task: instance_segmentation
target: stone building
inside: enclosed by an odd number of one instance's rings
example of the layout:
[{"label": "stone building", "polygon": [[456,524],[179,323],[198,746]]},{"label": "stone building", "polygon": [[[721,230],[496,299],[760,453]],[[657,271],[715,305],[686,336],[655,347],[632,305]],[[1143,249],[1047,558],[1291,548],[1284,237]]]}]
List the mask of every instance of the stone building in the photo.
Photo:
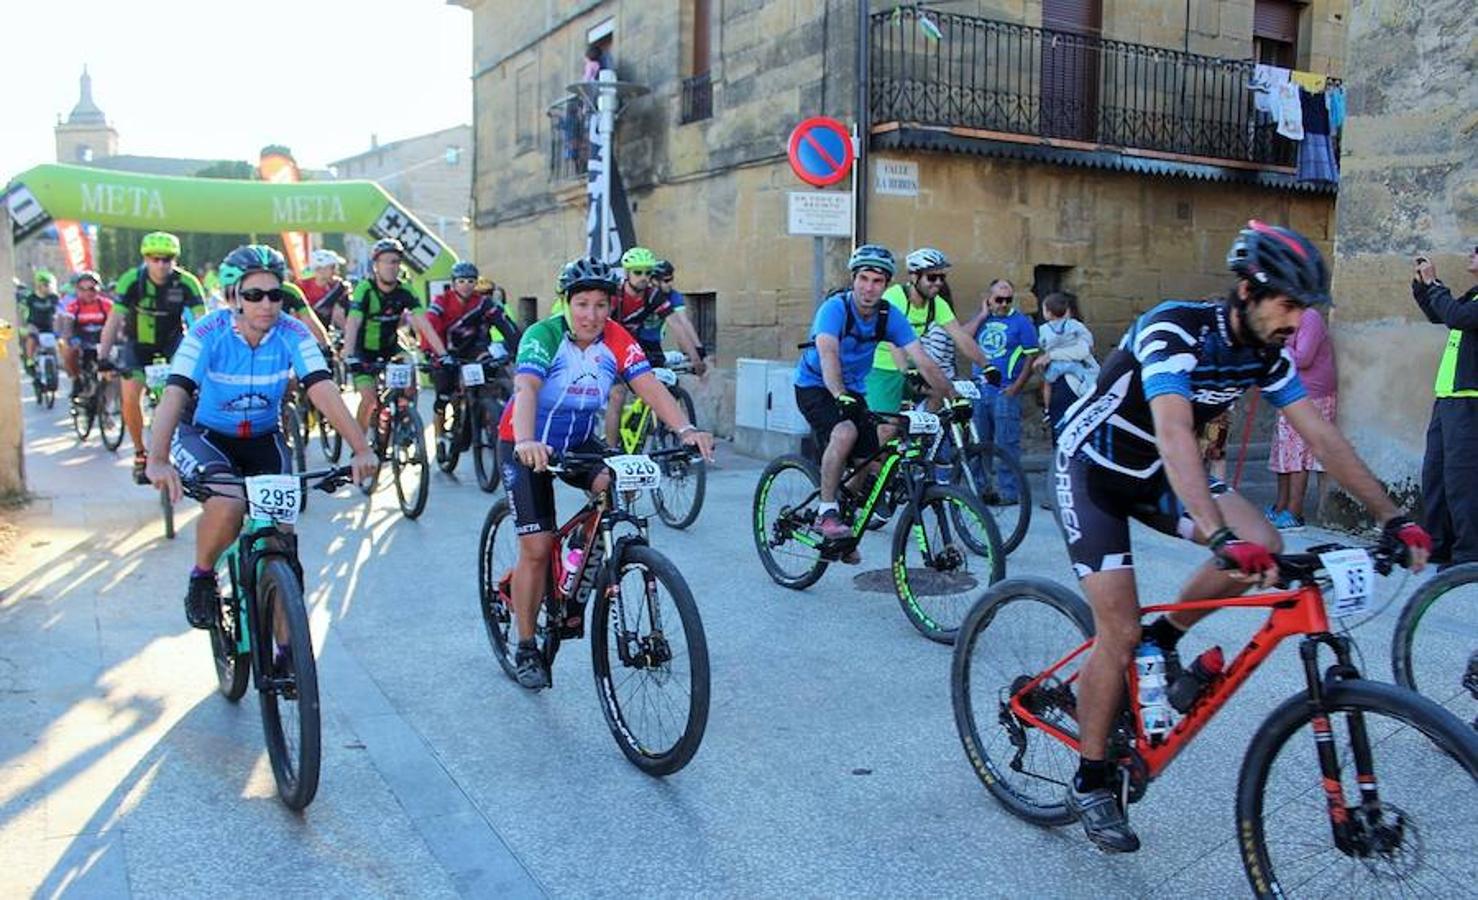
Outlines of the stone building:
[{"label": "stone building", "polygon": [[[471,258],[471,244],[467,222],[472,179],[472,128],[468,125],[457,126],[384,144],[372,135],[370,150],[332,162],[329,166],[339,179],[374,180],[429,227],[462,259]],[[367,253],[363,239],[350,235],[347,239],[351,258]]]},{"label": "stone building", "polygon": [[[699,299],[696,315],[726,369],[740,356],[792,360],[813,314],[812,240],[787,234],[787,194],[806,189],[786,163],[787,135],[806,116],[826,115],[866,125],[865,166],[856,171],[864,192],[865,237],[903,252],[922,243],[941,247],[957,262],[951,278],[956,309],[971,314],[992,277],[1010,277],[1023,297],[1059,286],[1076,291],[1102,345],[1114,340],[1135,314],[1165,297],[1200,297],[1226,290],[1225,251],[1238,228],[1251,216],[1294,226],[1329,248],[1335,213],[1332,187],[1299,182],[1293,165],[1296,148],[1253,119],[1247,85],[1254,59],[1342,77],[1348,0],[1190,0],[1016,0],[949,4],[947,13],[873,2],[869,16],[840,0],[559,2],[531,10],[510,0],[455,0],[473,12],[476,157],[473,192],[477,258],[500,272],[511,293],[546,310],[554,267],[585,246],[586,208],[578,142],[565,87],[580,78],[585,46],[596,40],[606,46],[619,78],[650,89],[631,102],[618,123],[617,158],[631,203],[637,240],[676,262],[679,287]],[[849,239],[828,240],[826,284],[841,285]],[[725,403],[717,414],[720,431],[733,421]],[[709,386],[728,400],[723,380]]]}]

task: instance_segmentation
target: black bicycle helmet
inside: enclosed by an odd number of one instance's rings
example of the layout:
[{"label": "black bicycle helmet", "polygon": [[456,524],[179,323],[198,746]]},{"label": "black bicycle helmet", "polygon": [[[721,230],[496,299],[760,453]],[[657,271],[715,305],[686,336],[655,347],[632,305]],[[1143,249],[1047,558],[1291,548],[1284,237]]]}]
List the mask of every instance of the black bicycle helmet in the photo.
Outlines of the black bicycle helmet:
[{"label": "black bicycle helmet", "polygon": [[1250,220],[1247,227],[1239,233],[1227,255],[1227,265],[1231,271],[1255,285],[1264,294],[1283,294],[1306,306],[1329,304],[1330,272],[1318,248],[1306,238],[1292,229],[1269,225],[1258,220]]},{"label": "black bicycle helmet", "polygon": [[666,280],[674,277],[675,273],[675,267],[669,260],[659,260],[653,270],[654,277],[660,280]]},{"label": "black bicycle helmet", "polygon": [[372,246],[370,255],[371,261],[377,260],[379,256],[385,253],[392,252],[405,256],[405,250],[404,246],[398,239],[390,238],[383,238],[376,241]]},{"label": "black bicycle helmet", "polygon": [[612,268],[602,261],[591,257],[581,257],[566,263],[560,272],[557,282],[559,293],[567,297],[575,291],[593,289],[603,290],[609,293],[615,293],[620,287]]}]

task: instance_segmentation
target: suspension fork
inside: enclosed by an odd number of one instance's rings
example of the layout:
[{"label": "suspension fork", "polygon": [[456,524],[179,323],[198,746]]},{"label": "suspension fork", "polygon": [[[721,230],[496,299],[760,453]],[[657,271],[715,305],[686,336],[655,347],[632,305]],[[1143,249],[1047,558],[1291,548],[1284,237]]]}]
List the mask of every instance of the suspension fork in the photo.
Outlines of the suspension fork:
[{"label": "suspension fork", "polygon": [[[1352,663],[1349,640],[1342,636],[1323,634],[1305,639],[1300,646],[1300,656],[1304,668],[1310,705],[1314,712],[1312,723],[1316,740],[1316,748],[1332,833],[1337,848],[1346,853],[1360,853],[1355,838],[1359,831],[1350,820],[1350,809],[1346,804],[1333,727],[1324,698],[1324,682],[1318,670],[1318,648],[1321,643],[1329,645],[1335,652],[1337,664],[1328,671],[1330,679],[1358,677],[1358,671]],[[1380,801],[1368,731],[1363,713],[1355,710],[1345,713],[1362,812],[1375,819],[1380,816]]]}]

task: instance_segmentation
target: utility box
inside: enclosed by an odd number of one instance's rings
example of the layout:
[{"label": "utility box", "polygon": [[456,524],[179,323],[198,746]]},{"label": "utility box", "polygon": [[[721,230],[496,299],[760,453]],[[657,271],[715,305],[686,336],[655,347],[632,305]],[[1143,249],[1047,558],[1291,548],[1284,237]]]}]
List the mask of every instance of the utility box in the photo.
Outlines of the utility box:
[{"label": "utility box", "polygon": [[794,362],[785,361],[742,358],[737,360],[735,396],[735,447],[745,453],[767,459],[799,450],[800,436],[809,433],[810,429],[796,405],[793,384]]}]

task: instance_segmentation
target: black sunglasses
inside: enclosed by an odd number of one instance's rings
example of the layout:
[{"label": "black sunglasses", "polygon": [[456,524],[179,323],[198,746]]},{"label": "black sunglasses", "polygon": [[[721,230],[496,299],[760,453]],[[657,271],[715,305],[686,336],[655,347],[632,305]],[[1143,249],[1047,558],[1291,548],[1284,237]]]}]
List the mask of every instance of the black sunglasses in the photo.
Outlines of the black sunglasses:
[{"label": "black sunglasses", "polygon": [[265,300],[279,304],[283,303],[286,297],[286,292],[281,288],[266,289],[252,288],[239,291],[239,296],[244,302],[257,303]]},{"label": "black sunglasses", "polygon": [[946,273],[928,273],[921,276],[922,280],[932,283],[942,283],[946,281],[947,277]]}]

